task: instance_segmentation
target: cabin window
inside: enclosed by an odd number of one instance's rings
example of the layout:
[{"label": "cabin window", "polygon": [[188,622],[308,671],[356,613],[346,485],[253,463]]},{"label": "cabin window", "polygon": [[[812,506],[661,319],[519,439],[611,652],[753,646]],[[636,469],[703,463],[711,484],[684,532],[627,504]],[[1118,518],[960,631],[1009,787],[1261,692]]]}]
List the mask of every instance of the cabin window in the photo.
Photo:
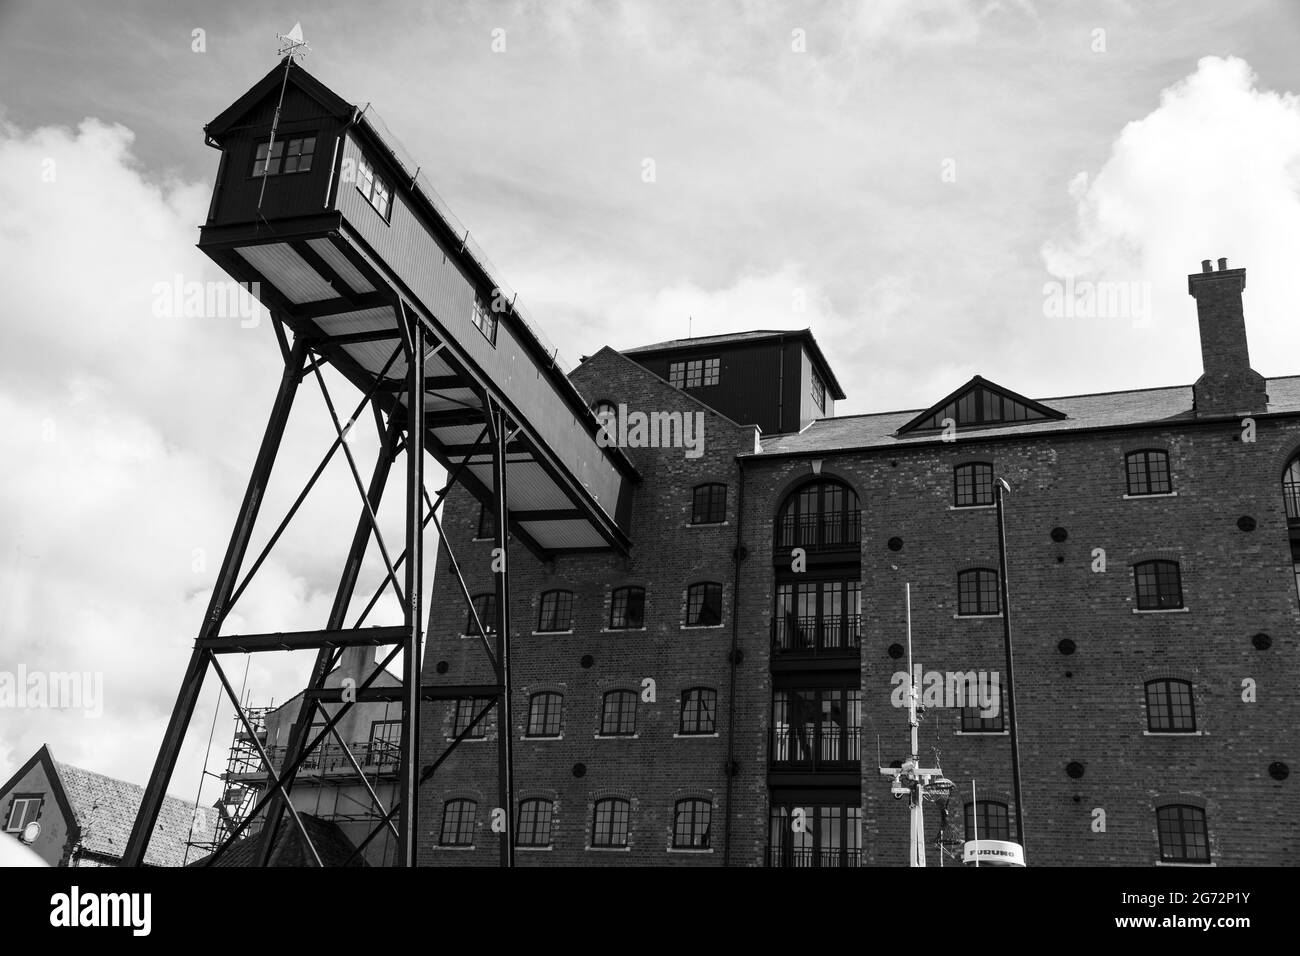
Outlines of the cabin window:
[{"label": "cabin window", "polygon": [[819,412],[825,414],[825,385],[814,370],[811,374],[811,397],[815,406]]},{"label": "cabin window", "polygon": [[669,384],[679,388],[692,388],[718,385],[720,380],[720,357],[669,363]]},{"label": "cabin window", "polygon": [[376,172],[375,168],[366,159],[360,159],[357,164],[356,180],[357,188],[372,206],[387,222],[390,218],[392,205],[392,190],[388,182]]},{"label": "cabin window", "polygon": [[481,333],[487,341],[495,347],[497,328],[497,314],[484,303],[482,299],[476,296],[475,298],[471,320],[473,324]]},{"label": "cabin window", "polygon": [[308,136],[289,137],[272,142],[268,141],[257,143],[252,173],[254,177],[310,171],[316,142],[315,134]]}]

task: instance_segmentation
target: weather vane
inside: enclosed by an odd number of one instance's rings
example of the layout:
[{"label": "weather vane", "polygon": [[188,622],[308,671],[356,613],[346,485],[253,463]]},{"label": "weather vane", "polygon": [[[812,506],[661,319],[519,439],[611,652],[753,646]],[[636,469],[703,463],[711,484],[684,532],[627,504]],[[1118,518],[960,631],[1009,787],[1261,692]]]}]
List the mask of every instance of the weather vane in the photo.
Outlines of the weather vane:
[{"label": "weather vane", "polygon": [[277,56],[304,57],[310,53],[310,48],[304,39],[300,23],[295,23],[294,27],[286,34],[275,34],[280,42],[280,47],[277,52]]}]

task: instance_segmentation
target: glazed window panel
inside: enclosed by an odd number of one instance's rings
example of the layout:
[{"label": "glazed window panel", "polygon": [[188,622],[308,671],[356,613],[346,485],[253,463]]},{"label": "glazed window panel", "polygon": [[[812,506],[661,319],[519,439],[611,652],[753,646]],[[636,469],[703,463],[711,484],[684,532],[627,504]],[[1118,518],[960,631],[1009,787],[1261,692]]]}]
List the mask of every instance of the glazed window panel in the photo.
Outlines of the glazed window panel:
[{"label": "glazed window panel", "polygon": [[630,586],[617,589],[612,593],[610,625],[610,629],[638,629],[644,627],[645,590],[640,587]]},{"label": "glazed window panel", "polygon": [[628,800],[616,798],[597,800],[593,812],[592,847],[627,847],[629,842],[630,814],[631,806]]},{"label": "glazed window panel", "polygon": [[974,507],[994,504],[993,467],[989,463],[971,463],[958,466],[954,470],[954,506],[959,507]]},{"label": "glazed window panel", "polygon": [[[979,839],[1008,841],[1012,840],[1008,807],[1006,803],[995,801],[978,800],[978,820],[976,818],[976,804],[968,802],[965,806],[964,824],[967,840]],[[978,822],[978,832],[974,825]]]},{"label": "glazed window panel", "polygon": [[1175,609],[1183,607],[1180,568],[1177,562],[1165,560],[1154,560],[1135,564],[1134,571],[1138,609],[1145,610]]},{"label": "glazed window panel", "polygon": [[469,635],[478,635],[478,630],[475,619],[475,614],[485,633],[490,635],[495,633],[496,629],[497,607],[496,595],[492,592],[475,596],[471,601],[474,613],[468,613],[464,634]]},{"label": "glazed window panel", "polygon": [[537,631],[542,632],[560,632],[572,630],[572,616],[573,594],[566,590],[553,590],[545,592],[542,596]]},{"label": "glazed window panel", "polygon": [[989,569],[971,569],[958,573],[958,614],[963,616],[980,615],[995,615],[1000,613],[1000,600],[997,571]]},{"label": "glazed window panel", "polygon": [[541,692],[531,695],[529,703],[529,714],[526,735],[532,737],[555,737],[561,735],[563,696],[555,692]]},{"label": "glazed window panel", "polygon": [[1152,732],[1169,733],[1191,733],[1197,730],[1191,682],[1170,679],[1152,681],[1145,684],[1147,708],[1148,730]]},{"label": "glazed window panel", "polygon": [[682,699],[680,728],[678,732],[682,735],[711,735],[715,733],[716,723],[717,691],[709,688],[693,688],[686,691]]},{"label": "glazed window panel", "polygon": [[524,847],[545,847],[551,845],[551,830],[553,815],[553,801],[538,798],[525,800],[520,803],[518,816],[516,845]]},{"label": "glazed window panel", "polygon": [[700,582],[689,586],[687,596],[687,604],[686,625],[694,627],[720,626],[722,618],[722,587],[720,583],[712,582]]},{"label": "glazed window panel", "polygon": [[710,848],[711,802],[699,799],[684,799],[676,802],[674,817],[674,826],[673,847],[680,849],[705,849]]},{"label": "glazed window panel", "polygon": [[1205,810],[1187,805],[1169,805],[1157,809],[1157,825],[1161,862],[1210,863],[1210,856]]},{"label": "glazed window panel", "polygon": [[726,520],[726,507],[727,485],[719,483],[708,483],[693,488],[692,516],[691,524],[705,524],[720,523]]},{"label": "glazed window panel", "polygon": [[635,734],[636,720],[637,694],[629,690],[618,690],[605,693],[602,699],[602,709],[600,732],[601,736],[631,736]]},{"label": "glazed window panel", "polygon": [[462,799],[449,801],[444,808],[439,843],[443,846],[473,846],[477,803],[472,800]]},{"label": "glazed window panel", "polygon": [[1172,490],[1168,452],[1157,450],[1144,450],[1126,454],[1127,494],[1133,496],[1169,494]]}]

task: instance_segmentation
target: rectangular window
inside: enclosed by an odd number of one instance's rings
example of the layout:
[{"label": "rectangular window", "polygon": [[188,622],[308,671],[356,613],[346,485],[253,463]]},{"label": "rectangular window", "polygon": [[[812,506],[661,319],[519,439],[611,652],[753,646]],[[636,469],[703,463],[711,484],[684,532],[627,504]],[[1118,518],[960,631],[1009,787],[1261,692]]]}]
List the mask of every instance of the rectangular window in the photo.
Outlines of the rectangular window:
[{"label": "rectangular window", "polygon": [[629,842],[630,802],[622,799],[611,798],[597,801],[594,808],[592,835],[592,847],[627,847]]},{"label": "rectangular window", "polygon": [[997,572],[989,569],[972,569],[958,574],[958,614],[963,616],[972,615],[997,615],[1000,611],[1000,599]]},{"label": "rectangular window", "polygon": [[686,627],[709,627],[721,625],[722,611],[722,587],[720,583],[703,582],[691,585],[688,589],[687,602]]},{"label": "rectangular window", "polygon": [[1006,729],[1006,697],[1005,688],[1000,685],[999,690],[999,700],[996,714],[989,717],[983,716],[983,709],[979,705],[962,707],[961,712],[961,732],[966,733],[1003,733]]},{"label": "rectangular window", "polygon": [[801,806],[805,813],[805,827],[797,832],[792,825],[792,807],[772,805],[770,809],[767,863],[768,867],[860,867],[862,811],[859,805],[810,805],[806,803]]},{"label": "rectangular window", "polygon": [[561,725],[563,698],[561,694],[553,692],[541,692],[531,696],[530,700],[527,736],[534,737],[558,737],[561,733]]},{"label": "rectangular window", "polygon": [[356,182],[357,188],[377,212],[387,221],[391,215],[392,193],[390,186],[368,161],[362,159],[357,162]]},{"label": "rectangular window", "polygon": [[955,486],[954,505],[958,507],[974,507],[994,504],[993,469],[991,464],[983,463],[972,463],[959,466],[954,469],[954,480]]},{"label": "rectangular window", "polygon": [[310,171],[316,140],[315,134],[307,136],[290,137],[285,139],[277,139],[272,145],[269,141],[258,143],[256,147],[252,175],[256,177]]},{"label": "rectangular window", "polygon": [[1167,452],[1158,450],[1147,450],[1126,454],[1127,492],[1129,496],[1169,494],[1172,490],[1168,456]]},{"label": "rectangular window", "polygon": [[545,847],[551,845],[551,826],[553,814],[553,805],[551,801],[543,799],[531,799],[520,802],[517,830],[517,845],[525,847]]},{"label": "rectangular window", "polygon": [[823,688],[775,690],[773,697],[770,761],[775,769],[845,770],[860,764],[862,697],[858,688]]},{"label": "rectangular window", "polygon": [[639,587],[623,587],[615,590],[612,595],[611,606],[610,629],[641,629],[644,625],[645,590]]},{"label": "rectangular window", "polygon": [[496,524],[494,511],[481,503],[480,508],[477,533],[476,537],[479,539],[490,539],[494,540],[496,535]]},{"label": "rectangular window", "polygon": [[[1008,807],[1004,802],[978,800],[978,821],[975,817],[975,804],[968,802],[965,806],[965,827],[966,839],[1012,841]],[[977,821],[978,829],[974,828]]]},{"label": "rectangular window", "polygon": [[572,630],[572,612],[573,594],[566,590],[546,591],[542,596],[541,605],[537,630],[541,632],[558,632]]},{"label": "rectangular window", "polygon": [[401,720],[374,720],[371,725],[367,754],[369,764],[385,764],[396,763],[400,756]]},{"label": "rectangular window", "polygon": [[9,816],[5,828],[6,832],[16,833],[20,832],[30,823],[38,820],[43,802],[43,795],[16,797],[12,803]]},{"label": "rectangular window", "polygon": [[1148,730],[1152,732],[1169,733],[1190,733],[1196,730],[1192,685],[1188,682],[1180,680],[1158,680],[1146,683]]},{"label": "rectangular window", "polygon": [[825,413],[825,385],[814,370],[811,374],[811,396],[815,407],[821,412]]},{"label": "rectangular window", "polygon": [[1180,569],[1177,562],[1161,560],[1138,563],[1134,568],[1138,610],[1156,610],[1182,608],[1183,604],[1181,590]]},{"label": "rectangular window", "polygon": [[1170,805],[1157,809],[1158,836],[1161,862],[1210,863],[1210,858],[1205,811],[1197,807],[1182,805]]},{"label": "rectangular window", "polygon": [[[454,712],[451,732],[451,736],[456,737],[466,730],[477,715],[492,703],[491,698],[459,698],[454,701]],[[465,739],[480,739],[486,737],[487,715],[483,716],[468,732]]]},{"label": "rectangular window", "polygon": [[495,347],[498,319],[497,313],[488,307],[480,298],[476,296],[471,317],[472,322],[488,342]]},{"label": "rectangular window", "polygon": [[683,735],[713,735],[716,725],[715,720],[717,700],[717,691],[705,688],[693,688],[685,692],[682,699],[680,728],[679,733]]},{"label": "rectangular window", "polygon": [[705,524],[720,523],[726,521],[726,505],[727,485],[719,483],[711,483],[696,486],[693,491],[692,515],[691,524]]},{"label": "rectangular window", "polygon": [[634,691],[620,690],[606,693],[603,698],[600,732],[601,736],[631,736],[635,734],[635,726],[637,695]]},{"label": "rectangular window", "polygon": [[707,849],[710,845],[710,832],[711,802],[698,799],[686,799],[677,801],[675,808],[673,847],[680,849]]},{"label": "rectangular window", "polygon": [[477,636],[479,632],[476,623],[476,617],[486,635],[493,635],[496,629],[497,609],[496,594],[480,594],[473,598],[472,603],[473,611],[467,614],[465,634],[471,636]]},{"label": "rectangular window", "polygon": [[720,358],[711,358],[669,363],[669,384],[679,388],[693,388],[718,385],[720,378]]},{"label": "rectangular window", "polygon": [[477,806],[475,800],[451,800],[445,805],[440,836],[440,846],[473,846],[474,831]]}]

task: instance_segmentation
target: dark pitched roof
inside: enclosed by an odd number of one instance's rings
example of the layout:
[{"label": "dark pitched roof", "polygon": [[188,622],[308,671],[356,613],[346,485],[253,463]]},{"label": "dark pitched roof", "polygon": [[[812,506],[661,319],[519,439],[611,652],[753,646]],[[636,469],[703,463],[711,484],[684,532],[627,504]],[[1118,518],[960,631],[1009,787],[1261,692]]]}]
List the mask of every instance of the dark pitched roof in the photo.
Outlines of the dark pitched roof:
[{"label": "dark pitched roof", "polygon": [[[1100,428],[1187,423],[1194,421],[1192,385],[1071,396],[1044,399],[1054,409],[1064,414],[1064,418],[992,426],[984,429],[966,428],[961,431],[963,440],[984,439],[1068,433]],[[934,432],[898,434],[899,428],[917,416],[918,410],[818,419],[799,433],[779,434],[763,439],[757,456],[815,454],[839,451],[883,449],[938,441]],[[1266,380],[1269,399],[1268,413],[1300,413],[1300,375]]]},{"label": "dark pitched roof", "polygon": [[[107,857],[121,859],[142,800],[143,790],[141,786],[71,765],[54,761],[58,776],[81,831],[80,844],[85,851]],[[165,796],[144,860],[145,865],[183,867],[192,826],[199,811],[210,834],[217,821],[215,808],[201,808],[175,797]]]},{"label": "dark pitched roof", "polygon": [[[353,858],[355,846],[336,823],[308,814],[300,814],[304,827],[324,866],[329,867],[364,867],[369,865],[360,854]],[[308,853],[296,826],[286,818],[281,824],[269,862],[270,867],[314,867],[315,863]],[[214,863],[214,867],[255,867],[261,840],[253,837],[239,840]],[[195,867],[204,866],[207,856],[188,865]]]},{"label": "dark pitched roof", "polygon": [[[271,71],[204,127],[206,135],[213,139],[218,139],[264,99],[269,96],[277,94],[285,76],[285,61],[283,58]],[[288,81],[322,104],[328,112],[340,117],[351,117],[357,108],[345,101],[295,62],[288,75]]]},{"label": "dark pitched roof", "polygon": [[796,330],[754,330],[673,340],[621,350],[624,355],[642,355],[719,345],[733,345],[779,338],[803,340],[826,379],[825,384],[836,400],[844,400],[846,396],[810,329]]}]

